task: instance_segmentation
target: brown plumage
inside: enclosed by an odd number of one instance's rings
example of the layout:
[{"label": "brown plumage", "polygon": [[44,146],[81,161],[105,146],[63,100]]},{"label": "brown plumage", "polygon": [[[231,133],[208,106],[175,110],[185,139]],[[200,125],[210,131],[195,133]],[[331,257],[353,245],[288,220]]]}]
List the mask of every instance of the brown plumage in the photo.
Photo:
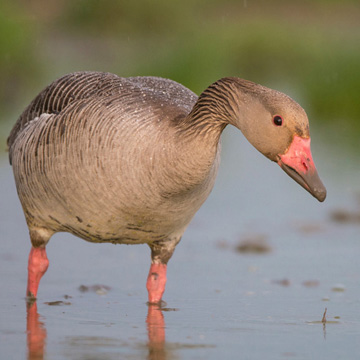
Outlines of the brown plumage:
[{"label": "brown plumage", "polygon": [[[171,80],[152,77],[121,78],[109,73],[79,72],[64,76],[51,84],[34,99],[19,118],[8,139],[10,162],[13,168],[18,194],[23,207],[33,246],[29,259],[28,297],[35,297],[40,279],[47,267],[45,247],[54,232],[67,231],[88,241],[134,244],[148,243],[152,252],[152,265],[147,283],[150,303],[160,301],[165,285],[166,264],[190,221],[209,194],[213,186],[218,168],[220,149],[219,142],[222,131],[229,123],[239,128],[253,145],[272,161],[276,161],[291,176],[322,202],[325,197],[325,189],[318,177],[310,155],[308,121],[304,110],[286,95],[245,80],[234,78],[224,78],[211,85],[199,97],[183,86]],[[282,125],[273,124],[276,116],[281,116]],[[41,271],[34,264],[38,258],[43,265]],[[296,142],[296,151],[291,150]]]}]

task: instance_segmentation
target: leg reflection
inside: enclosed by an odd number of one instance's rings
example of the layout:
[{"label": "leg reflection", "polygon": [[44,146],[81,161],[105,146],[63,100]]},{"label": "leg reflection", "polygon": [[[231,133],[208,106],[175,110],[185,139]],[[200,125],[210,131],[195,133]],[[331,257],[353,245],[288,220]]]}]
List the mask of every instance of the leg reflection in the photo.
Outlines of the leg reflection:
[{"label": "leg reflection", "polygon": [[146,321],[147,325],[148,335],[149,341],[148,345],[149,353],[148,359],[153,360],[166,360],[165,343],[165,326],[164,317],[160,306],[150,304],[148,307],[148,313]]},{"label": "leg reflection", "polygon": [[36,301],[32,303],[27,303],[27,336],[28,356],[28,360],[40,360],[44,358],[44,353],[47,335],[47,333],[43,323],[39,319],[39,315],[37,311],[37,306]]}]

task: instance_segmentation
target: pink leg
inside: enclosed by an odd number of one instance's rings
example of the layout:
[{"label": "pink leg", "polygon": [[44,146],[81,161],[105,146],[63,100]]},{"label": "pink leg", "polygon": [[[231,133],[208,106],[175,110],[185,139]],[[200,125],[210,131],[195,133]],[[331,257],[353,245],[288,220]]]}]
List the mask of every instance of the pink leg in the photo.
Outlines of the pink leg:
[{"label": "pink leg", "polygon": [[166,276],[167,264],[152,264],[150,268],[149,274],[147,280],[147,285],[146,285],[148,292],[149,299],[149,303],[152,304],[160,303],[163,294],[165,290],[166,280]]},{"label": "pink leg", "polygon": [[49,261],[47,257],[45,247],[41,247],[37,248],[32,247],[29,255],[28,266],[28,279],[26,295],[28,300],[36,300],[37,293],[40,281],[42,277],[45,273],[49,265]]}]

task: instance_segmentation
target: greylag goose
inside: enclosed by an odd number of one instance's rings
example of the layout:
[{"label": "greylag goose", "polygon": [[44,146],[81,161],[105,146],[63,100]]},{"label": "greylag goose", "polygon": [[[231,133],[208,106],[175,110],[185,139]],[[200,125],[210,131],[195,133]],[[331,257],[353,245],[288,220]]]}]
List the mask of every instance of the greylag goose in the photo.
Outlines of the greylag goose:
[{"label": "greylag goose", "polygon": [[240,129],[251,144],[269,159],[279,164],[284,171],[321,202],[326,198],[326,190],[318,175],[311,155],[308,118],[302,107],[285,94],[239,78],[223,78],[210,85],[199,97],[182,85],[171,80],[154,77],[137,77],[123,78],[113,74],[97,72],[76,72],[62,77],[49,85],[27,107],[17,121],[8,138],[9,158],[12,165],[18,194],[29,230],[32,245],[28,262],[27,298],[30,302],[36,299],[39,283],[49,264],[45,248],[52,235],[57,232],[69,232],[89,242],[123,244],[148,244],[151,250],[151,264],[147,282],[149,303],[160,303],[165,288],[167,264],[190,221],[212,190],[219,165],[220,137],[225,127],[230,124]]}]

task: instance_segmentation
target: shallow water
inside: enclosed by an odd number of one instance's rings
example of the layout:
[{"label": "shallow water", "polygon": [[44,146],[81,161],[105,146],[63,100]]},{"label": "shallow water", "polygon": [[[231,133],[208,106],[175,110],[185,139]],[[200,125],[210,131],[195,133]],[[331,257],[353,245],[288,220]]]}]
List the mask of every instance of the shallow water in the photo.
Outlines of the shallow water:
[{"label": "shallow water", "polygon": [[[313,153],[320,175],[328,189],[328,199],[321,205],[281,171],[277,165],[271,163],[250,147],[238,131],[228,128],[224,137],[222,163],[215,189],[186,232],[168,265],[168,282],[164,298],[167,303],[162,310],[146,305],[147,295],[145,284],[150,262],[150,250],[145,246],[122,246],[91,244],[67,234],[56,234],[47,247],[50,266],[40,285],[37,304],[26,310],[25,297],[27,257],[30,247],[26,226],[6,157],[0,158],[0,306],[0,355],[1,359],[285,359],[357,359],[360,352],[360,264],[360,226],[355,217],[336,222],[330,215],[333,210],[342,209],[357,215],[360,207],[355,197],[360,191],[359,178],[360,167],[347,156],[345,163],[339,149],[329,148],[313,139]],[[236,248],[243,240],[260,240],[266,245],[268,251],[253,253],[240,253]],[[103,285],[85,292],[79,289],[81,285],[90,286]],[[325,308],[327,323],[321,322]]]}]

